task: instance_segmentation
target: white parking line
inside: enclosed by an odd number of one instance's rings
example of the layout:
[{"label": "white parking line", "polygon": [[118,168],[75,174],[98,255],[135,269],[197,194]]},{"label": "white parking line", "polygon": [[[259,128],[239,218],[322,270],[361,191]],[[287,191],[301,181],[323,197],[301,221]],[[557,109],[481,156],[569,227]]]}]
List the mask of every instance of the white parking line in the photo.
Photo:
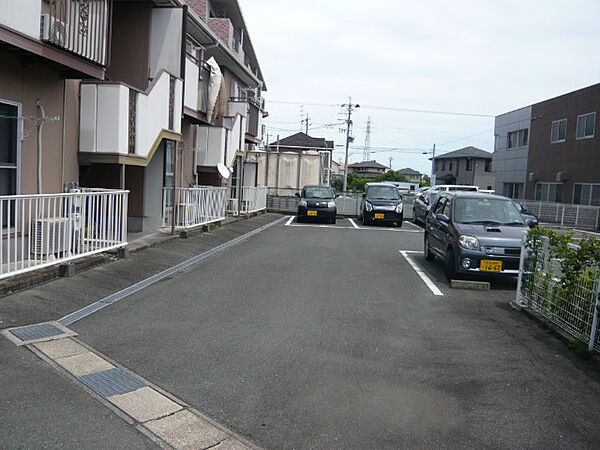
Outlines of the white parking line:
[{"label": "white parking line", "polygon": [[285,226],[290,226],[291,222],[294,220],[295,216],[290,216],[288,221],[285,224]]},{"label": "white parking line", "polygon": [[350,221],[354,228],[359,229],[361,228],[354,222],[352,218],[348,218],[349,222]]},{"label": "white parking line", "polygon": [[442,296],[444,295],[440,290],[433,282],[425,273],[421,268],[409,255],[409,253],[420,253],[413,251],[407,251],[399,250],[399,251],[424,282],[434,295],[438,296]]},{"label": "white parking line", "polygon": [[423,229],[419,226],[409,221],[405,221],[402,223],[407,224],[421,231],[423,231]]}]

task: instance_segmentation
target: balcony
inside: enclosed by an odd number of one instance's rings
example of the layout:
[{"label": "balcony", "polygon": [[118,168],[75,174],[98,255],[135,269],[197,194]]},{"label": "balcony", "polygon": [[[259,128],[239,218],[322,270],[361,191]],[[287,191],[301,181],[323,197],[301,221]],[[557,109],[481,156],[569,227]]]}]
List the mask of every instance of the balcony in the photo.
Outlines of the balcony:
[{"label": "balcony", "polygon": [[219,163],[223,163],[228,167],[232,167],[235,159],[236,153],[243,150],[244,146],[244,131],[246,127],[246,116],[237,115],[223,118],[223,126],[198,126],[196,134],[196,140],[195,145],[197,161],[197,166],[212,167],[216,167]]},{"label": "balcony", "polygon": [[139,158],[136,165],[145,165],[143,161],[149,159],[162,138],[178,139],[181,128],[180,112],[182,107],[182,95],[183,81],[163,70],[153,81],[147,91],[143,92],[122,83],[112,82],[82,82],[80,90],[80,153],[84,153],[92,161],[99,159],[92,156],[101,154],[126,155],[134,158]]},{"label": "balcony", "polygon": [[112,0],[55,0],[49,3],[43,2],[40,26],[40,39],[98,64],[106,66],[107,58],[108,31],[110,27],[110,17],[109,13]]},{"label": "balcony", "polygon": [[185,93],[184,106],[190,110],[206,114],[208,110],[208,92],[210,77],[210,70],[203,61],[199,62],[187,56],[186,63]]}]

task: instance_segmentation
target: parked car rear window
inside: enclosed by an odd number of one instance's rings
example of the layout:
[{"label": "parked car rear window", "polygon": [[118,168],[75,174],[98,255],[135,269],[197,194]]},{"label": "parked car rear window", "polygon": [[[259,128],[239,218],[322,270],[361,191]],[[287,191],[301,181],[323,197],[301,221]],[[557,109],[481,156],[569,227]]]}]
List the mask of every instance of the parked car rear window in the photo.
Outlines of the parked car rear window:
[{"label": "parked car rear window", "polygon": [[392,200],[397,200],[401,197],[396,187],[390,186],[391,187],[383,186],[373,186],[368,188],[367,193],[367,198],[371,199]]},{"label": "parked car rear window", "polygon": [[460,223],[491,223],[507,225],[524,225],[522,217],[516,207],[510,200],[506,200],[489,198],[459,198],[455,200],[454,213],[454,221]]},{"label": "parked car rear window", "polygon": [[332,189],[324,187],[310,187],[304,189],[303,196],[305,198],[322,198],[327,199],[334,198],[334,194]]},{"label": "parked car rear window", "polygon": [[478,188],[476,187],[469,187],[459,186],[455,186],[453,187],[449,187],[448,190],[451,191],[478,191]]}]

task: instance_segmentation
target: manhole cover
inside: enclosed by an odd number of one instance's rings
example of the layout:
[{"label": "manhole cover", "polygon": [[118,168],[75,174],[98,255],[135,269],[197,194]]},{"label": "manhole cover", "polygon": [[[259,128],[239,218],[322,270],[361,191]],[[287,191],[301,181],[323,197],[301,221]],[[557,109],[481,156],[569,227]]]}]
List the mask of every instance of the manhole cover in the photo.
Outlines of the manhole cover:
[{"label": "manhole cover", "polygon": [[18,346],[36,343],[44,341],[76,336],[77,334],[67,328],[58,322],[52,321],[43,323],[7,329],[1,331],[2,334]]},{"label": "manhole cover", "polygon": [[146,384],[129,373],[119,368],[114,368],[80,376],[77,378],[95,392],[103,397],[109,397],[113,395],[128,393],[146,386]]}]

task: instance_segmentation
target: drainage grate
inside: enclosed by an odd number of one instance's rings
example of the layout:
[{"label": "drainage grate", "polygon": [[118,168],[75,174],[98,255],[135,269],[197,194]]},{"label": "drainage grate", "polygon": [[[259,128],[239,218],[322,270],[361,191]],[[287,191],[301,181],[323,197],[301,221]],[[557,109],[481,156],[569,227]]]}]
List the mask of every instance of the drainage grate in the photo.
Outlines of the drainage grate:
[{"label": "drainage grate", "polygon": [[129,373],[119,368],[114,368],[80,376],[77,378],[100,396],[104,397],[131,392],[146,386],[143,382]]},{"label": "drainage grate", "polygon": [[64,331],[60,329],[53,325],[47,324],[41,324],[27,327],[10,330],[10,334],[11,333],[22,341],[28,341],[36,339],[42,339],[50,337],[64,334]]}]

